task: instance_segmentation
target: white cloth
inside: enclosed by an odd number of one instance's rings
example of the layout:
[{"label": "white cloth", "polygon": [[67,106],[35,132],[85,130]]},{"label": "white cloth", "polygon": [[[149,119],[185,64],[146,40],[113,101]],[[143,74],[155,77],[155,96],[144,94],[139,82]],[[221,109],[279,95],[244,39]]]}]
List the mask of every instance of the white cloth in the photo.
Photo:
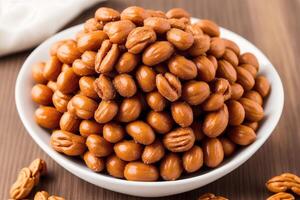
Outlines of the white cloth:
[{"label": "white cloth", "polygon": [[81,12],[91,6],[105,0],[0,0],[0,56],[16,52],[30,48],[37,45],[44,40],[56,32]]}]

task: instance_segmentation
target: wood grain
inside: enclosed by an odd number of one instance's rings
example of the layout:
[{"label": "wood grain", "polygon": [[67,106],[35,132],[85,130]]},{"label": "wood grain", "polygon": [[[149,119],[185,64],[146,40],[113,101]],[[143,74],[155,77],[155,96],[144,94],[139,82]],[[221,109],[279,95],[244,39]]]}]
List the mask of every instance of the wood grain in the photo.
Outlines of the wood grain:
[{"label": "wood grain", "polygon": [[[299,101],[300,81],[298,77],[300,73],[300,59],[299,55],[300,49],[300,24],[298,20],[300,16],[300,1],[289,0],[285,1],[279,0],[268,1],[252,0],[200,0],[177,0],[135,1],[111,0],[86,11],[69,24],[65,28],[81,23],[91,16],[97,7],[104,6],[112,7],[121,10],[130,5],[139,5],[147,8],[167,10],[173,7],[181,7],[191,12],[194,17],[213,19],[220,25],[229,29],[245,37],[259,47],[269,58],[276,67],[283,81],[285,92],[285,108],[281,119],[276,129],[271,137],[256,154],[243,165],[236,170],[222,178],[202,188],[190,192],[161,199],[195,199],[204,192],[212,192],[233,199],[246,200],[265,199],[269,194],[264,186],[265,181],[274,175],[287,171],[300,174],[300,144],[300,105]],[[108,199],[117,200],[124,199],[131,200],[140,198],[123,195],[100,188],[86,182],[74,176],[59,166],[51,159],[37,146],[26,132],[18,116],[14,101],[14,88],[16,78],[22,64],[31,51],[32,50],[0,58],[0,164],[0,199],[7,199],[9,187],[16,177],[17,171],[36,157],[41,157],[47,161],[49,168],[49,177],[42,180],[36,190],[44,189],[51,193],[63,196],[69,199],[84,200]]]}]

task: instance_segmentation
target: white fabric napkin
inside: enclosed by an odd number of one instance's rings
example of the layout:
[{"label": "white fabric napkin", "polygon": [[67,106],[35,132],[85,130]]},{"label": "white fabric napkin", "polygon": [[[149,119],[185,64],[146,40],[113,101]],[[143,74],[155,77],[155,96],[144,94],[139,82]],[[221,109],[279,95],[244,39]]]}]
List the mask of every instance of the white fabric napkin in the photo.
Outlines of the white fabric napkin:
[{"label": "white fabric napkin", "polygon": [[30,48],[38,44],[56,32],[81,12],[91,6],[105,0],[0,0],[0,56],[16,52]]}]

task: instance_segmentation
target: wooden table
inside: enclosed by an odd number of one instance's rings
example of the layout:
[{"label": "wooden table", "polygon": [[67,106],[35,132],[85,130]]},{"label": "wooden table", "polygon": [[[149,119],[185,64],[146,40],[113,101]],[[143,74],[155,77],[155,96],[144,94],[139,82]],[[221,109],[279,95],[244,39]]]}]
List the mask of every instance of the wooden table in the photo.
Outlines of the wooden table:
[{"label": "wooden table", "polygon": [[[213,19],[220,25],[229,29],[243,36],[252,42],[266,54],[277,69],[282,79],[285,90],[285,108],[279,124],[271,137],[256,154],[243,165],[236,170],[222,178],[200,189],[167,198],[168,199],[195,199],[204,192],[211,192],[229,197],[234,200],[245,200],[264,199],[270,194],[264,186],[265,180],[277,174],[288,171],[300,174],[300,105],[299,101],[300,85],[299,73],[300,53],[300,25],[298,21],[300,17],[300,2],[295,0],[284,1],[280,0],[267,1],[253,0],[222,0],[176,0],[134,1],[110,0],[106,3],[100,4],[85,12],[66,27],[81,23],[93,15],[94,11],[101,6],[108,6],[120,10],[132,5],[139,5],[147,8],[167,10],[173,7],[181,7],[191,12],[194,17]],[[14,98],[14,88],[17,75],[24,61],[32,50],[24,52],[0,58],[0,157],[0,199],[7,199],[9,187],[16,177],[17,171],[36,157],[41,157],[47,161],[49,169],[49,178],[43,179],[36,189],[39,190],[43,189],[51,193],[63,196],[70,200],[122,199],[140,199],[116,193],[97,187],[78,178],[65,170],[57,164],[38,147],[27,133],[20,120],[17,113]]]}]

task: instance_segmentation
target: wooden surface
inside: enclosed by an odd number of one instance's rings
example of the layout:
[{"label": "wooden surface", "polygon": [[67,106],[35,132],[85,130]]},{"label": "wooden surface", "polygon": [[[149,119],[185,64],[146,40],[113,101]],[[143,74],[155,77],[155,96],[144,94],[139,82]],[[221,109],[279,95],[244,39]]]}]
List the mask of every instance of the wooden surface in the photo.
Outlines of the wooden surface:
[{"label": "wooden surface", "polygon": [[[300,71],[300,45],[300,25],[298,21],[300,17],[300,2],[296,0],[267,0],[263,1],[259,0],[187,0],[159,1],[155,0],[133,1],[126,1],[122,0],[114,1],[109,0],[109,2],[97,5],[84,13],[65,27],[81,23],[86,19],[92,16],[96,8],[102,6],[108,6],[120,10],[131,5],[139,5],[147,8],[167,10],[173,7],[181,7],[187,9],[194,17],[213,19],[220,25],[229,29],[243,36],[252,42],[263,51],[276,67],[283,81],[285,92],[285,105],[282,117],[276,129],[271,137],[256,154],[243,165],[236,170],[222,178],[202,188],[182,194],[160,199],[195,199],[204,192],[211,192],[222,195],[234,200],[255,200],[265,199],[269,194],[263,185],[267,179],[277,174],[288,171],[300,174],[300,105],[299,101],[300,85],[299,75]],[[41,157],[47,161],[49,169],[49,177],[42,180],[37,189],[43,189],[55,194],[63,196],[70,200],[123,199],[141,199],[116,193],[97,187],[82,180],[71,174],[58,165],[37,146],[25,130],[17,114],[14,98],[14,88],[16,78],[22,64],[31,51],[24,52],[0,58],[0,170],[0,199],[7,199],[10,185],[15,180],[17,171],[24,166],[28,165],[30,161],[37,157]]]}]

